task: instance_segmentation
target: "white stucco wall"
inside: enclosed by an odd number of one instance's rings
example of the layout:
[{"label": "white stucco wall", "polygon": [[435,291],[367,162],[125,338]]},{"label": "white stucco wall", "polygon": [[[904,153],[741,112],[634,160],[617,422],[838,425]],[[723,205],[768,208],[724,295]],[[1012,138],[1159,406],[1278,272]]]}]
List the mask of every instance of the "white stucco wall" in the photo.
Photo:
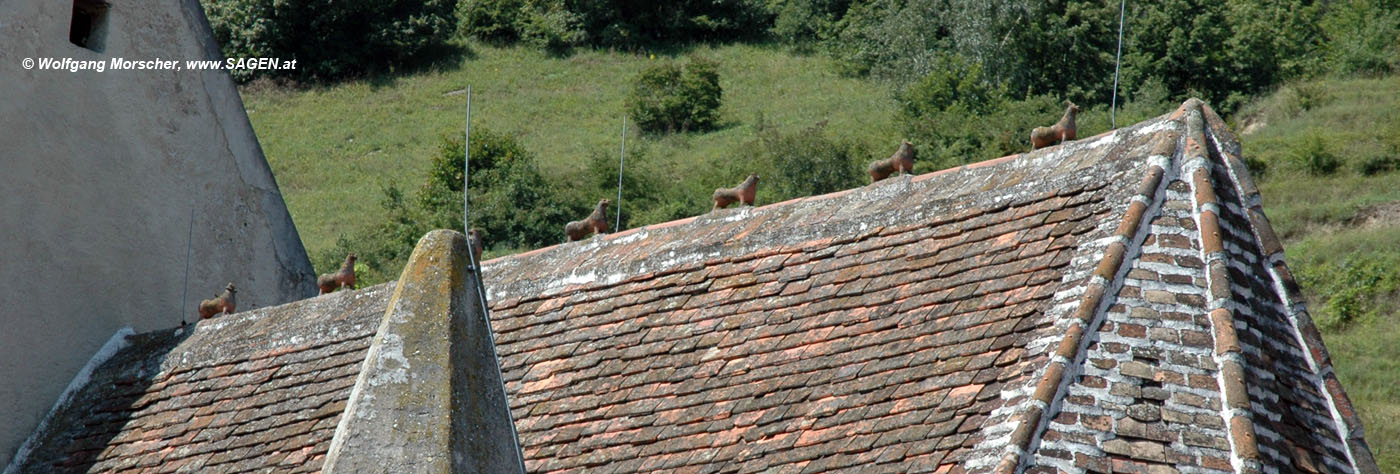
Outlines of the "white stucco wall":
[{"label": "white stucco wall", "polygon": [[[219,59],[198,0],[111,0],[104,51],[98,54],[68,41],[73,4],[70,0],[13,0],[0,3],[0,467],[5,465],[79,370],[115,331],[127,325],[141,332],[178,325],[181,316],[193,322],[195,305],[232,281],[236,286],[239,310],[278,304],[315,294],[314,274],[229,76],[223,71],[59,71],[22,68],[23,58],[126,59]],[[195,213],[188,302],[181,306],[190,209]]]}]

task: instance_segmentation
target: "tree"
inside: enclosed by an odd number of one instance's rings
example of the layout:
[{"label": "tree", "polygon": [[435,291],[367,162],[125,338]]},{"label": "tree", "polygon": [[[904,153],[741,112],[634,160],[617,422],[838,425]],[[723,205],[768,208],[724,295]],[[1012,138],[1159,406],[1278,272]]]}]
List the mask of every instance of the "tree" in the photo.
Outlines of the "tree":
[{"label": "tree", "polygon": [[[538,170],[535,156],[524,149],[513,136],[497,134],[477,126],[471,134],[471,218],[487,248],[499,250],[540,247],[562,242],[562,229],[571,216],[582,215],[585,207],[565,205],[566,198],[557,191],[562,187],[545,179]],[[346,253],[355,252],[370,269],[366,282],[384,281],[396,277],[393,273],[405,263],[416,241],[430,230],[442,228],[463,230],[463,143],[455,137],[444,137],[430,166],[428,179],[410,199],[395,185],[384,187],[381,205],[385,212],[385,220],[362,233],[351,237],[341,236],[336,247],[316,257],[318,267],[327,268],[335,265]]]},{"label": "tree", "polygon": [[643,131],[654,133],[667,133],[709,130],[718,125],[720,108],[723,90],[719,84],[719,76],[716,63],[700,58],[693,58],[683,67],[671,62],[667,62],[647,68],[634,81],[632,91],[627,100],[627,107],[629,114]]},{"label": "tree", "polygon": [[306,79],[338,78],[410,65],[446,48],[446,42],[454,33],[457,23],[452,12],[457,0],[356,0],[329,2],[289,2],[278,0],[212,0],[204,4],[211,26],[225,56],[232,58],[271,57],[297,61],[297,68],[289,70],[230,71],[236,79],[246,80],[259,75],[288,76]]}]

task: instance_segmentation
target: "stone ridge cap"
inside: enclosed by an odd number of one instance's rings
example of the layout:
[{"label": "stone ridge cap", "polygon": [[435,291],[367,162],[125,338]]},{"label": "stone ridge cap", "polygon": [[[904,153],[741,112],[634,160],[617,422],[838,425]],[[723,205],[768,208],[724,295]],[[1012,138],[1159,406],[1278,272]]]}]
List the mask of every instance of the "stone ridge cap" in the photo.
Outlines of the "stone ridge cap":
[{"label": "stone ridge cap", "polygon": [[[1059,146],[1009,156],[917,176],[893,178],[857,188],[754,207],[725,210],[591,238],[580,242],[552,246],[482,262],[491,299],[517,303],[517,298],[535,298],[585,287],[606,287],[706,264],[745,260],[754,253],[767,255],[813,240],[847,241],[865,234],[881,232],[877,224],[866,225],[856,219],[911,211],[899,207],[918,207],[917,212],[951,215],[980,208],[989,209],[1015,201],[1018,193],[1109,181],[1081,171],[1088,169],[1106,169],[1121,162],[1145,159],[1140,153],[1112,157],[1103,149],[1161,131],[1168,117],[1164,116]],[[998,176],[1038,168],[1049,168],[1069,159],[1084,161],[1079,168],[1031,175],[1024,180],[993,186]],[[590,269],[598,264],[614,265],[620,261],[633,264],[631,271],[611,271],[601,277]],[[925,199],[908,206],[893,206],[884,203],[912,194]],[[739,239],[753,234],[763,235],[767,250]],[[704,243],[690,236],[698,231],[714,236]],[[617,258],[635,244],[647,250]],[[762,224],[801,224],[776,229]]]},{"label": "stone ridge cap", "polygon": [[[1262,253],[1262,263],[1274,283],[1271,288],[1277,294],[1285,309],[1296,340],[1303,349],[1307,364],[1320,379],[1318,391],[1328,403],[1339,436],[1344,442],[1351,467],[1361,473],[1380,473],[1379,467],[1364,438],[1364,430],[1360,418],[1337,377],[1322,337],[1305,306],[1300,287],[1285,263],[1283,245],[1263,211],[1261,194],[1242,158],[1242,149],[1237,139],[1219,115],[1206,103],[1196,100],[1201,120],[1202,146],[1207,147],[1206,160],[1216,155],[1230,183],[1210,183],[1214,186],[1232,186],[1240,201],[1251,234]],[[1212,326],[1217,328],[1216,354],[1228,354],[1239,349],[1235,338],[1232,313],[1222,308],[1211,312]],[[1213,236],[1202,226],[1200,230],[1204,249],[1209,238],[1216,247],[1221,245],[1218,230]],[[1229,259],[1228,252],[1221,252],[1222,260]],[[1242,378],[1238,389],[1244,389]]]},{"label": "stone ridge cap", "polygon": [[1140,248],[1150,230],[1150,225],[1143,225],[1164,202],[1164,189],[1168,182],[1165,178],[1173,156],[1177,154],[1180,138],[1179,108],[1177,112],[1148,122],[1165,126],[1152,141],[1141,170],[1141,178],[1104,252],[1083,287],[1085,291],[1079,297],[1062,338],[1034,383],[1032,395],[1012,417],[1013,426],[1004,453],[992,470],[999,474],[1012,474],[1022,471],[1031,460],[1052,418],[1049,414],[1058,413],[1058,407],[1081,370],[1091,338],[1087,337],[1102,325],[1106,312],[1130,267],[1124,265],[1128,251]]},{"label": "stone ridge cap", "polygon": [[348,309],[346,299],[376,298],[387,301],[396,281],[384,283],[351,291],[344,291],[222,316],[183,327],[161,329],[127,336],[128,345],[94,373],[94,379],[131,377],[145,371],[169,371],[168,375],[175,375],[215,365],[234,364],[280,356],[286,353],[304,351],[341,343],[361,336],[354,335],[362,331],[372,332],[378,323],[378,312],[361,322],[331,320],[321,313],[328,309],[339,310]]},{"label": "stone ridge cap", "polygon": [[1201,255],[1205,272],[1211,330],[1215,346],[1212,358],[1219,368],[1216,374],[1221,400],[1220,417],[1226,422],[1226,436],[1231,448],[1230,461],[1235,472],[1255,473],[1263,472],[1256,432],[1251,415],[1252,405],[1246,384],[1246,361],[1234,324],[1235,316],[1229,305],[1233,300],[1228,264],[1230,257],[1225,248],[1223,230],[1220,224],[1221,210],[1226,204],[1220,200],[1212,174],[1212,157],[1200,101],[1189,102],[1182,107],[1187,131],[1182,159],[1184,180],[1192,190],[1192,213],[1197,223],[1197,237],[1201,243]]},{"label": "stone ridge cap", "polygon": [[415,246],[384,309],[373,318],[374,334],[330,443],[323,467],[325,472],[389,471],[394,472],[512,472],[517,465],[523,474],[524,466],[500,373],[488,320],[478,294],[477,273],[472,271],[466,235],[454,230],[433,230],[422,237]]}]

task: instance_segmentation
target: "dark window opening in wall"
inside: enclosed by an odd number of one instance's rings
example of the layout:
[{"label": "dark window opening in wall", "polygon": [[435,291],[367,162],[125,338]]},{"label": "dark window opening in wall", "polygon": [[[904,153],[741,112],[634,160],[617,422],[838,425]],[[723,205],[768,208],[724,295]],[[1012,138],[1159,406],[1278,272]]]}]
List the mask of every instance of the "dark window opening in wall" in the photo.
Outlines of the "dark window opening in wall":
[{"label": "dark window opening in wall", "polygon": [[107,17],[111,4],[105,0],[74,0],[72,21],[70,27],[70,43],[98,52],[102,52],[107,28]]}]

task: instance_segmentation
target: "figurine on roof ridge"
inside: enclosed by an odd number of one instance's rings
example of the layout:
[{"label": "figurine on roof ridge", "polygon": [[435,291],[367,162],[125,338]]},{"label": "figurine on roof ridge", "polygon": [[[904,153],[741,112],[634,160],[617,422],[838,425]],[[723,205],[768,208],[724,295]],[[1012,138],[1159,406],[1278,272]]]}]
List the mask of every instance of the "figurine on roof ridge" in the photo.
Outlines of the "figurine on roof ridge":
[{"label": "figurine on roof ridge", "polygon": [[1033,149],[1037,149],[1071,140],[1076,140],[1076,117],[1079,110],[1078,106],[1071,102],[1067,102],[1067,108],[1061,119],[1050,127],[1037,127],[1032,130],[1030,137]]},{"label": "figurine on roof ridge", "polygon": [[601,234],[606,233],[606,210],[611,201],[605,198],[600,200],[594,210],[589,216],[582,220],[568,222],[565,227],[566,241],[569,242],[581,240],[595,233]]},{"label": "figurine on roof ridge", "polygon": [[208,319],[220,314],[232,314],[235,310],[235,298],[236,290],[234,285],[230,281],[227,285],[223,293],[215,296],[214,299],[202,300],[197,308],[201,319]]},{"label": "figurine on roof ridge", "polygon": [[335,273],[323,274],[318,277],[317,282],[320,290],[320,294],[324,294],[332,292],[338,289],[348,287],[354,290],[356,282],[356,278],[354,267],[357,258],[354,253],[349,253],[339,270]]},{"label": "figurine on roof ridge", "polygon": [[901,144],[895,153],[890,158],[871,163],[868,168],[872,183],[880,181],[897,172],[901,174],[906,173],[912,173],[913,164],[916,157],[916,151],[910,142],[905,139]]},{"label": "figurine on roof ridge", "polygon": [[712,211],[724,208],[736,202],[751,206],[755,203],[756,188],[759,177],[757,174],[750,174],[747,179],[738,185],[732,188],[720,188],[715,190],[712,196],[714,203]]}]

